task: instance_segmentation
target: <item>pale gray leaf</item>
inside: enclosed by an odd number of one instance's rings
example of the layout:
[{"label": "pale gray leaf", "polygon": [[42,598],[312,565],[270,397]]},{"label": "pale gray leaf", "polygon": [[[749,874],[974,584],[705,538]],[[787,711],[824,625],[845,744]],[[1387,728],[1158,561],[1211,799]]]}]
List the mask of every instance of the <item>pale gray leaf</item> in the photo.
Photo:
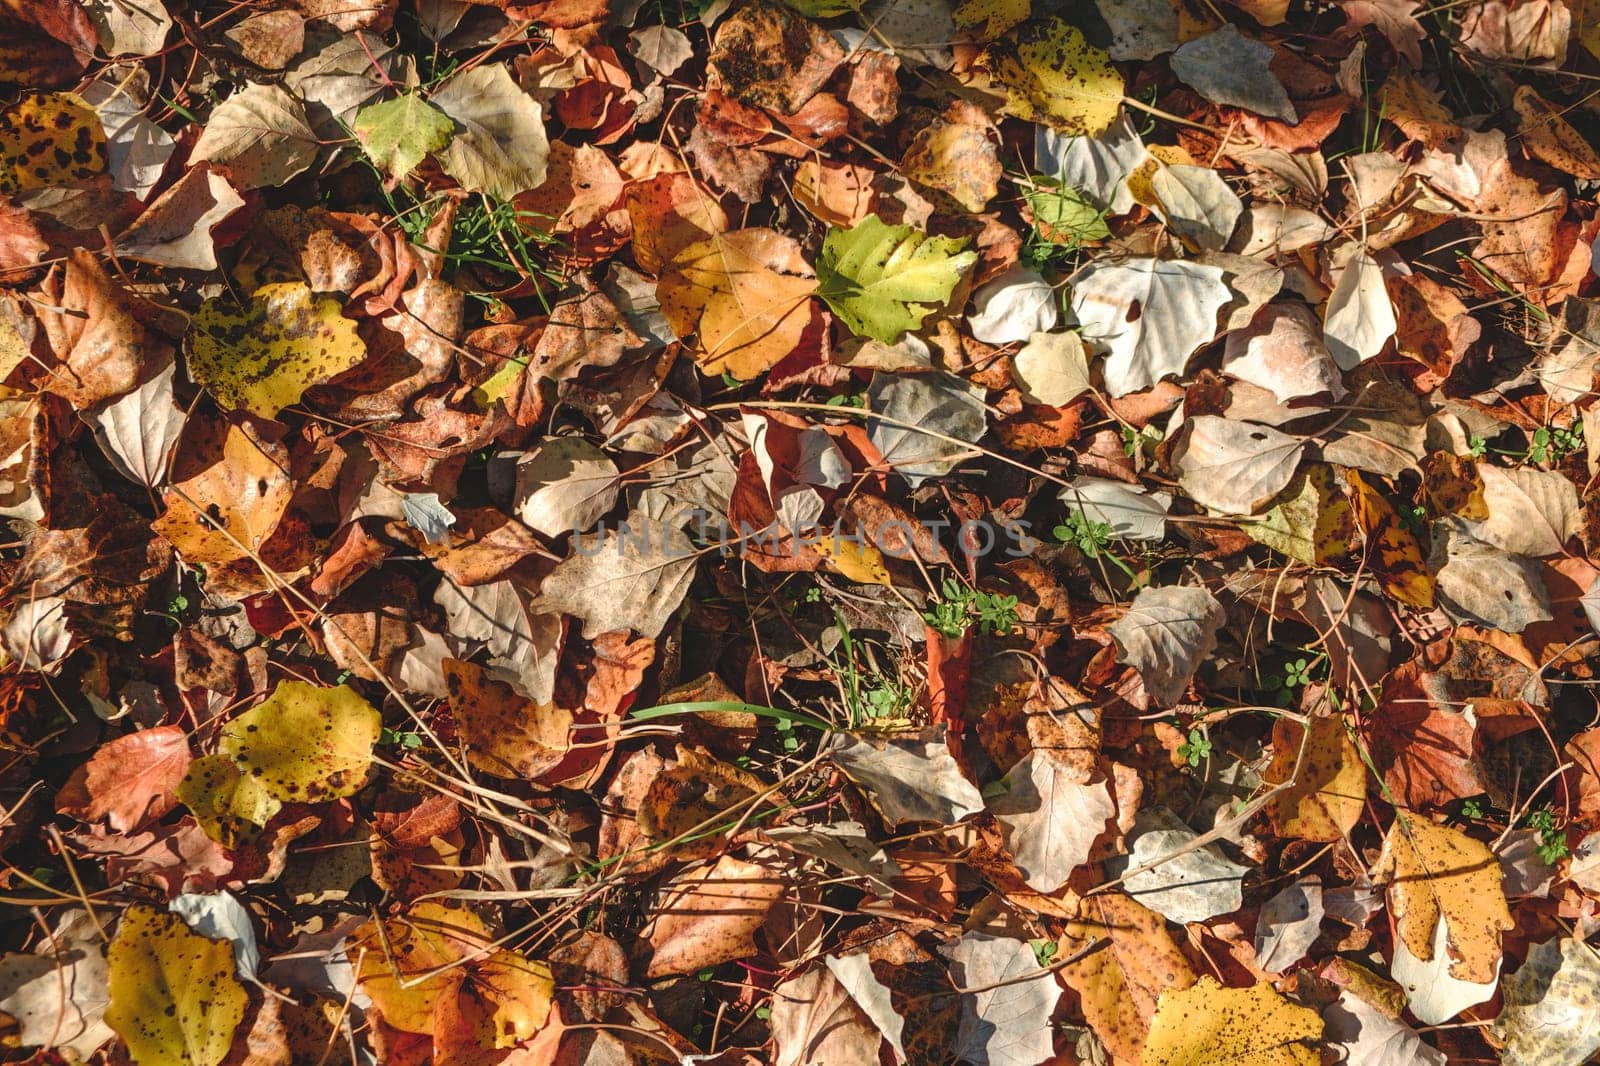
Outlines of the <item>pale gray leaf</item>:
[{"label": "pale gray leaf", "polygon": [[1107,628],[1120,650],[1119,661],[1133,666],[1139,673],[1152,702],[1161,707],[1173,706],[1182,698],[1198,666],[1216,647],[1217,633],[1226,618],[1226,611],[1207,589],[1185,586],[1165,586],[1142,588],[1126,613]]},{"label": "pale gray leaf", "polygon": [[1064,887],[1074,871],[1087,862],[1094,843],[1117,812],[1106,780],[1083,782],[1082,775],[1048,753],[1035,748],[1006,774],[1007,791],[989,802],[988,807],[1001,826],[1008,847],[1028,886],[1047,895]]},{"label": "pale gray leaf", "polygon": [[174,398],[175,362],[171,362],[138,387],[96,411],[92,417],[97,441],[119,472],[131,480],[148,488],[158,485],[165,479],[171,454],[186,421],[186,414]]},{"label": "pale gray leaf", "polygon": [[1084,339],[1104,346],[1109,350],[1104,369],[1107,390],[1113,398],[1146,389],[1168,375],[1181,375],[1194,351],[1217,336],[1217,313],[1233,298],[1220,268],[1181,261],[1166,261],[1149,258],[1113,263],[1096,261],[1073,279],[1071,302]]},{"label": "pale gray leaf", "polygon": [[435,93],[430,102],[454,120],[458,126],[450,145],[436,155],[442,168],[467,190],[486,193],[505,200],[545,183],[549,150],[540,103],[519,88],[504,64],[479,65],[450,78]]},{"label": "pale gray leaf", "polygon": [[1179,483],[1192,498],[1214,512],[1246,516],[1262,512],[1293,480],[1304,450],[1304,442],[1270,427],[1206,415],[1190,418],[1187,430],[1179,437],[1170,454],[1170,464],[1177,472]]},{"label": "pale gray leaf", "polygon": [[1310,876],[1289,884],[1262,905],[1256,927],[1254,944],[1258,965],[1268,972],[1283,973],[1300,961],[1319,937],[1324,911],[1320,878]]},{"label": "pale gray leaf", "polygon": [[1127,113],[1123,111],[1105,131],[1094,137],[1065,135],[1044,124],[1035,126],[1035,168],[1042,174],[1058,178],[1063,184],[1080,192],[1097,207],[1121,215],[1135,207],[1135,201],[1126,180],[1147,159],[1147,152]]},{"label": "pale gray leaf", "polygon": [[857,737],[841,733],[830,736],[827,746],[829,757],[861,787],[892,827],[909,822],[932,822],[947,826],[984,809],[983,799],[977,788],[963,775],[948,747],[943,726],[928,728],[921,733],[883,738]]},{"label": "pale gray leaf", "polygon": [[1184,44],[1175,51],[1170,62],[1174,74],[1212,103],[1243,108],[1291,124],[1298,123],[1298,115],[1284,88],[1269,68],[1275,53],[1271,46],[1244,37],[1234,25],[1228,25]]},{"label": "pale gray leaf", "polygon": [[693,580],[698,551],[680,527],[634,511],[616,528],[573,537],[573,555],[557,565],[543,581],[535,604],[541,612],[568,614],[583,621],[583,638],[592,639],[608,631],[631,630],[645,637],[656,638],[682,603]]},{"label": "pale gray leaf", "polygon": [[1054,1033],[1050,1020],[1063,990],[1053,974],[1041,968],[1031,945],[1026,941],[992,936],[976,931],[966,933],[954,944],[940,950],[950,962],[950,975],[957,988],[976,990],[962,995],[960,1020],[953,1049],[961,1060],[977,1066],[1037,1066],[1054,1056]]},{"label": "pale gray leaf", "polygon": [[1139,813],[1131,853],[1117,866],[1132,870],[1161,859],[1153,868],[1126,878],[1122,887],[1136,901],[1178,924],[1200,921],[1237,910],[1243,904],[1242,879],[1250,868],[1231,862],[1215,845],[1193,846],[1199,835],[1165,809]]},{"label": "pale gray leaf", "polygon": [[885,417],[868,420],[868,435],[885,460],[914,487],[929,478],[943,476],[974,451],[957,442],[976,442],[986,432],[986,411],[979,391],[964,381],[945,375],[904,375],[876,373],[868,388],[868,402],[872,411]]}]

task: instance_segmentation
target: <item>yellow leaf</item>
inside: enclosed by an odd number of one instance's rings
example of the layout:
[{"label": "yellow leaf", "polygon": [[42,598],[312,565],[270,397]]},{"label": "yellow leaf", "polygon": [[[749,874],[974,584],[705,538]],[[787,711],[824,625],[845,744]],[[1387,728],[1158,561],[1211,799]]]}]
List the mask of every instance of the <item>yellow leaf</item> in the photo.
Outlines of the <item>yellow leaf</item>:
[{"label": "yellow leaf", "polygon": [[357,979],[389,1025],[404,1032],[423,1034],[435,1031],[435,1016],[443,1004],[449,1017],[456,997],[466,995],[489,1006],[491,1031],[477,1035],[485,1048],[508,1048],[533,1036],[547,1021],[555,984],[548,966],[505,948],[484,953],[495,938],[482,920],[468,909],[427,901],[413,905],[404,915],[363,925],[353,934],[350,955],[357,960]]},{"label": "yellow leaf", "polygon": [[373,1000],[387,1024],[406,1033],[431,1033],[434,1010],[441,995],[455,992],[462,978],[458,969],[425,976],[456,961],[493,939],[485,923],[472,911],[429,900],[413,905],[405,914],[383,921],[381,928],[371,920],[355,931],[348,954],[357,961],[356,976],[364,992]]},{"label": "yellow leaf", "polygon": [[[1264,777],[1273,785],[1294,779],[1290,785],[1271,799],[1267,810],[1277,834],[1295,839],[1330,842],[1343,839],[1362,817],[1366,791],[1366,770],[1355,744],[1346,731],[1341,717],[1316,715],[1310,719],[1310,737],[1304,738],[1304,726],[1285,718],[1278,719],[1273,729],[1273,757]],[[1299,756],[1304,742],[1304,756]]]},{"label": "yellow leaf", "polygon": [[317,298],[304,282],[267,284],[256,290],[247,306],[240,307],[224,297],[207,300],[193,318],[189,346],[189,368],[194,380],[207,387],[225,409],[246,409],[268,419],[298,401],[305,390],[359,364],[367,352],[353,322],[342,315],[340,302],[330,297]]},{"label": "yellow leaf", "polygon": [[258,778],[263,789],[284,802],[316,802],[353,795],[363,786],[381,730],[381,715],[354,690],[346,686],[326,688],[298,681],[283,681],[267,700],[224,725],[220,747],[245,773]]},{"label": "yellow leaf", "polygon": [[1170,990],[1188,988],[1196,979],[1182,951],[1172,939],[1164,918],[1121,893],[1106,893],[1083,899],[1079,919],[1066,924],[1063,956],[1074,953],[1098,941],[1105,945],[1062,967],[1062,980],[1079,995],[1085,1020],[1119,1063],[1137,1061],[1161,996]]},{"label": "yellow leaf", "polygon": [[468,662],[446,658],[442,666],[451,709],[467,759],[482,771],[505,778],[534,780],[561,763],[571,751],[573,717],[570,711],[522,697],[508,684],[491,677],[484,668]]},{"label": "yellow leaf", "polygon": [[727,372],[744,381],[764,373],[796,348],[812,318],[811,298],[817,283],[795,240],[769,229],[751,228],[708,237],[687,245],[667,264],[657,286],[660,309],[681,337],[696,333],[696,360],[708,376]]},{"label": "yellow leaf", "polygon": [[876,547],[850,538],[833,535],[824,537],[812,545],[839,573],[851,581],[891,586],[892,579],[885,565],[881,551]]},{"label": "yellow leaf", "polygon": [[247,1005],[247,994],[236,977],[232,944],[195,934],[180,917],[137,903],[126,911],[119,929],[108,950],[109,1000],[104,1021],[122,1037],[136,1066],[216,1066],[226,1057]]},{"label": "yellow leaf", "polygon": [[983,112],[965,101],[956,101],[950,108],[917,131],[902,160],[901,171],[912,182],[945,195],[968,212],[979,213],[998,191],[998,182],[1003,172],[991,126]]},{"label": "yellow leaf", "polygon": [[96,110],[75,93],[31,93],[0,115],[0,193],[18,193],[88,180],[106,171],[108,164],[107,137]]},{"label": "yellow leaf", "polygon": [[987,41],[992,40],[1029,18],[1031,11],[1031,0],[962,0],[952,14],[956,25],[964,29],[972,29],[980,39]]},{"label": "yellow leaf", "polygon": [[1317,1045],[1324,1025],[1317,1011],[1291,1003],[1265,981],[1246,989],[1224,988],[1213,978],[1205,975],[1192,987],[1163,993],[1140,1060],[1143,1066],[1318,1066],[1321,1060]]},{"label": "yellow leaf", "polygon": [[1600,178],[1600,155],[1562,115],[1562,111],[1544,99],[1531,86],[1523,85],[1516,90],[1513,105],[1520,122],[1519,136],[1526,150],[1533,156],[1559,170],[1580,178],[1591,179]]},{"label": "yellow leaf", "polygon": [[1514,927],[1503,889],[1501,863],[1488,846],[1453,828],[1435,824],[1413,813],[1401,812],[1389,829],[1374,877],[1388,881],[1388,896],[1397,935],[1416,959],[1427,961],[1434,957],[1435,931],[1442,920],[1451,957],[1450,976],[1476,985],[1495,982],[1502,954],[1501,933]]},{"label": "yellow leaf", "polygon": [[1124,83],[1105,51],[1088,44],[1081,31],[1060,19],[1051,17],[1023,26],[1014,36],[990,46],[987,63],[996,80],[1006,88],[1009,98],[1004,112],[1025,120],[1045,123],[1065,133],[1093,136],[1102,132],[1116,119],[1124,94]]},{"label": "yellow leaf", "polygon": [[1398,513],[1386,494],[1368,483],[1359,472],[1350,469],[1345,475],[1351,490],[1351,500],[1357,526],[1364,534],[1367,547],[1366,565],[1374,572],[1386,593],[1409,606],[1425,610],[1433,607],[1436,584],[1435,577],[1428,569],[1417,537],[1401,523]]},{"label": "yellow leaf", "polygon": [[253,437],[244,427],[217,418],[190,422],[173,462],[172,477],[175,485],[165,492],[168,511],[152,524],[155,531],[171,543],[186,562],[215,566],[248,558],[248,551],[259,551],[278,526],[293,494],[286,450]]},{"label": "yellow leaf", "polygon": [[210,838],[230,847],[249,838],[281,809],[283,803],[262,788],[256,777],[243,773],[228,755],[207,755],[191,762],[176,791],[178,799],[190,809],[202,829]]}]

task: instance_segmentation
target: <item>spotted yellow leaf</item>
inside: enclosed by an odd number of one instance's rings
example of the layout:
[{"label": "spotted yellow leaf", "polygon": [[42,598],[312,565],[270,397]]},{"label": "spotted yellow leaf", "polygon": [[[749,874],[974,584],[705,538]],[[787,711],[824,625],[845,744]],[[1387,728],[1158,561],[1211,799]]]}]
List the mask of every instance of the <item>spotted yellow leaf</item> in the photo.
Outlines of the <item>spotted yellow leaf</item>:
[{"label": "spotted yellow leaf", "polygon": [[31,93],[0,115],[0,193],[17,193],[87,180],[105,172],[108,165],[107,137],[97,111],[75,93]]},{"label": "spotted yellow leaf", "polygon": [[256,778],[266,792],[284,802],[315,802],[354,795],[364,784],[381,728],[380,714],[349,686],[323,687],[299,681],[283,681],[267,700],[224,725],[219,748],[245,773]]},{"label": "spotted yellow leaf", "polygon": [[877,547],[846,537],[830,535],[821,538],[813,546],[839,573],[851,581],[888,586],[893,583],[881,553]]},{"label": "spotted yellow leaf", "polygon": [[1143,1066],[1316,1066],[1322,1060],[1317,1046],[1324,1024],[1317,1011],[1290,1002],[1267,981],[1245,988],[1226,988],[1210,976],[1203,976],[1190,988],[1168,990],[1161,995],[1140,1060]]},{"label": "spotted yellow leaf", "polygon": [[109,1002],[104,1015],[106,1023],[121,1036],[137,1066],[216,1066],[226,1057],[247,1007],[248,996],[236,976],[232,946],[228,940],[213,940],[192,931],[181,917],[137,903],[127,910],[107,953]]},{"label": "spotted yellow leaf", "polygon": [[1351,554],[1356,534],[1350,503],[1338,489],[1331,468],[1318,463],[1305,469],[1279,497],[1279,502],[1259,518],[1241,521],[1241,529],[1254,539],[1292,558],[1310,565],[1324,565]]},{"label": "spotted yellow leaf", "polygon": [[205,756],[192,762],[176,790],[178,799],[192,812],[197,822],[208,837],[230,847],[250,838],[282,808],[282,802],[265,790],[257,777],[244,773],[234,761],[224,754]]},{"label": "spotted yellow leaf", "polygon": [[1500,861],[1487,845],[1456,829],[1432,823],[1417,814],[1409,813],[1395,819],[1386,838],[1374,878],[1388,883],[1388,895],[1397,937],[1418,960],[1433,959],[1438,925],[1443,922],[1450,958],[1449,974],[1458,980],[1478,984],[1492,983],[1498,976],[1502,953],[1501,934],[1514,928],[1504,890]]},{"label": "spotted yellow leaf", "polygon": [[1124,83],[1106,52],[1089,44],[1080,30],[1054,16],[1024,25],[1010,37],[994,43],[988,51],[988,67],[997,81],[1008,91],[1007,113],[1028,121],[1045,123],[1066,134],[1094,136],[1102,132],[1117,118],[1124,94]]},{"label": "spotted yellow leaf", "polygon": [[1532,87],[1523,84],[1516,91],[1512,102],[1520,122],[1519,135],[1523,146],[1531,155],[1563,172],[1585,179],[1600,179],[1600,154],[1563,116],[1563,110],[1548,102]]},{"label": "spotted yellow leaf", "polygon": [[1385,592],[1401,602],[1418,609],[1429,609],[1433,606],[1436,586],[1435,577],[1427,567],[1421,545],[1416,535],[1401,522],[1400,516],[1384,491],[1373,486],[1358,472],[1351,470],[1346,473],[1356,525],[1363,533],[1367,547],[1366,565],[1377,577]]},{"label": "spotted yellow leaf", "polygon": [[1031,0],[962,0],[953,11],[952,17],[958,27],[972,30],[981,40],[990,41],[1030,18],[1031,10]]},{"label": "spotted yellow leaf", "polygon": [[219,404],[228,409],[246,409],[267,419],[299,400],[305,390],[359,364],[367,353],[354,322],[342,316],[340,302],[330,297],[317,297],[303,281],[263,285],[242,308],[224,297],[206,301],[194,317],[189,340],[189,365],[192,378],[209,388]]}]

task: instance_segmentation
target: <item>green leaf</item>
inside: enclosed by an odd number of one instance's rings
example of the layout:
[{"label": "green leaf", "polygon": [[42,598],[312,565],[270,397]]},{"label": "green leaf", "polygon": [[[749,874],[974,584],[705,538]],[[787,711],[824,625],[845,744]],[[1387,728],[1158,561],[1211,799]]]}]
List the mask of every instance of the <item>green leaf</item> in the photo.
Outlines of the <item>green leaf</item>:
[{"label": "green leaf", "polygon": [[850,229],[829,229],[817,267],[818,294],[853,332],[892,345],[904,332],[919,328],[925,316],[948,300],[965,271],[977,260],[976,252],[960,251],[967,240],[930,236],[908,225],[890,226],[872,214]]},{"label": "green leaf", "polygon": [[450,143],[455,125],[447,115],[417,95],[407,95],[367,106],[360,111],[353,122],[353,128],[365,151],[375,166],[396,180],[404,178],[430,153],[444,149]]},{"label": "green leaf", "polygon": [[855,0],[785,0],[789,7],[800,15],[809,18],[829,18],[851,13],[859,9],[860,3]]},{"label": "green leaf", "polygon": [[134,1062],[141,1066],[217,1066],[226,1056],[244,1016],[248,997],[236,976],[233,949],[227,940],[213,940],[193,932],[180,917],[138,903],[129,908],[107,952],[109,999],[104,1021],[122,1037]]},{"label": "green leaf", "polygon": [[283,681],[266,701],[223,726],[220,748],[244,772],[255,777],[266,792],[284,802],[315,802],[353,795],[364,785],[373,749],[381,733],[381,715],[354,690],[344,686],[326,688],[297,681]]},{"label": "green leaf", "polygon": [[1073,245],[1107,238],[1110,234],[1103,212],[1085,199],[1082,192],[1048,178],[1042,178],[1033,186],[1022,191],[1034,219],[1036,228],[1043,239],[1058,244]]}]

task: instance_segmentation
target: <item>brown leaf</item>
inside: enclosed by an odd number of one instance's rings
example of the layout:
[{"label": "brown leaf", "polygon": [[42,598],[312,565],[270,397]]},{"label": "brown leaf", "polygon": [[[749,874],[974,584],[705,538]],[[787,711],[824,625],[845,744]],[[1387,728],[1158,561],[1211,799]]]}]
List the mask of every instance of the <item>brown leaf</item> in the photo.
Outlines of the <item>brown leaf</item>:
[{"label": "brown leaf", "polygon": [[45,389],[63,397],[77,409],[87,408],[131,391],[147,375],[166,362],[170,347],[144,326],[139,304],[124,288],[108,276],[94,255],[80,248],[70,253],[64,274],[47,287],[48,303],[62,310],[40,319],[55,360],[42,384]]},{"label": "brown leaf", "polygon": [[540,705],[517,694],[508,683],[493,678],[481,667],[458,660],[445,661],[445,674],[451,707],[469,761],[487,773],[506,778],[534,780],[561,762],[573,744],[571,712],[549,705]]},{"label": "brown leaf", "polygon": [[1514,96],[1513,105],[1520,120],[1522,145],[1531,155],[1566,173],[1585,179],[1600,178],[1600,155],[1562,115],[1562,111],[1543,98],[1530,85],[1518,86]]},{"label": "brown leaf", "polygon": [[994,127],[984,111],[969,103],[957,100],[945,112],[919,127],[901,161],[901,171],[912,182],[946,196],[968,212],[979,213],[997,193],[1002,170]]},{"label": "brown leaf", "polygon": [[82,6],[72,0],[0,0],[0,84],[52,88],[68,85],[75,81],[94,56],[97,40],[94,28]]},{"label": "brown leaf", "polygon": [[729,221],[716,199],[687,173],[680,170],[660,174],[629,185],[625,198],[634,237],[634,258],[640,269],[652,274],[657,273],[685,248],[711,235],[725,232]]},{"label": "brown leaf", "polygon": [[777,0],[756,0],[737,9],[718,24],[708,62],[719,79],[721,90],[739,101],[787,115],[792,115],[821,88],[844,57],[844,52],[828,31]]},{"label": "brown leaf", "polygon": [[661,897],[642,939],[652,950],[644,975],[648,979],[675,973],[689,973],[756,953],[754,934],[766,920],[769,911],[788,889],[787,880],[770,868],[725,854],[713,866],[681,875],[663,887]]},{"label": "brown leaf", "polygon": [[88,802],[82,811],[70,811],[88,822],[105,818],[113,829],[128,832],[163,816],[177,805],[175,790],[191,759],[187,736],[178,726],[160,726],[113,739],[100,746],[88,763],[85,784]]}]

